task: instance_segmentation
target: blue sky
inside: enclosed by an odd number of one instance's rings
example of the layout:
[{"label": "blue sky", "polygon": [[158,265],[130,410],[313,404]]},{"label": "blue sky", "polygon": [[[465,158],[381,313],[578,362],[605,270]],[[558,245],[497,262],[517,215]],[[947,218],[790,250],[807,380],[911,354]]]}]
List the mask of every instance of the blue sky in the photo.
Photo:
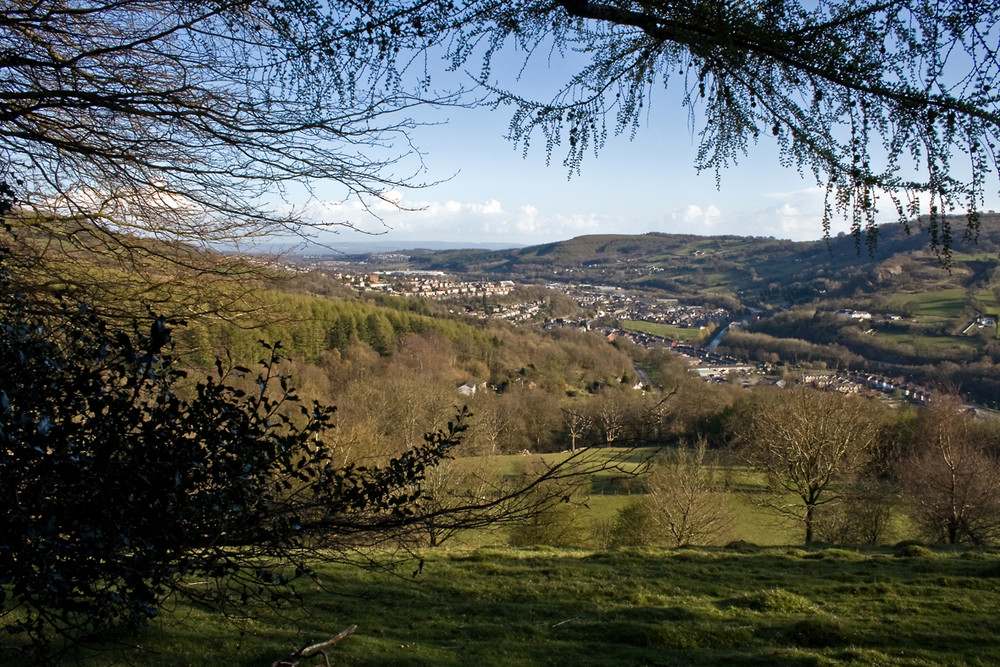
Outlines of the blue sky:
[{"label": "blue sky", "polygon": [[[341,203],[336,187],[319,187],[305,213],[313,219],[329,222],[346,221],[381,236],[379,240],[391,243],[430,241],[530,245],[598,233],[640,234],[647,232],[750,235],[805,240],[822,237],[823,191],[811,176],[780,166],[775,142],[766,135],[738,165],[723,171],[719,189],[713,172],[696,173],[694,166],[697,144],[677,91],[660,91],[652,102],[646,120],[633,141],[626,136],[611,137],[597,156],[587,156],[581,174],[570,177],[557,147],[548,166],[541,140],[524,158],[520,149],[504,138],[510,118],[510,110],[443,108],[421,110],[422,118],[433,124],[415,128],[410,139],[423,152],[426,171],[417,178],[426,182],[441,181],[425,188],[400,190],[391,194],[404,210],[381,204],[375,207],[375,219],[354,202]],[[349,232],[319,237],[330,245],[371,240]],[[545,80],[527,80],[517,83],[534,93],[544,87]],[[892,205],[884,202],[884,221],[894,220]],[[847,221],[836,220],[832,233],[848,229]],[[534,68],[535,76],[547,73],[545,68]],[[996,202],[987,202],[986,209],[1000,208]]]},{"label": "blue sky", "polygon": [[[526,156],[503,136],[510,118],[503,111],[442,109],[449,122],[413,132],[413,142],[425,153],[423,181],[442,181],[429,187],[394,192],[405,211],[383,205],[375,208],[382,221],[371,218],[356,204],[339,205],[337,189],[317,190],[318,201],[309,206],[309,216],[328,221],[345,219],[366,230],[382,234],[385,241],[448,241],[535,244],[597,233],[639,234],[652,231],[677,233],[759,235],[801,240],[821,237],[822,191],[811,179],[802,179],[795,171],[781,168],[773,145],[763,143],[737,166],[722,173],[721,188],[717,189],[713,172],[697,173],[693,167],[696,147],[688,126],[674,114],[665,114],[661,124],[654,120],[631,141],[626,137],[612,137],[597,156],[587,156],[580,174],[570,177],[558,151],[547,166],[543,147],[533,148]],[[343,232],[330,240],[356,241],[357,235]]]}]

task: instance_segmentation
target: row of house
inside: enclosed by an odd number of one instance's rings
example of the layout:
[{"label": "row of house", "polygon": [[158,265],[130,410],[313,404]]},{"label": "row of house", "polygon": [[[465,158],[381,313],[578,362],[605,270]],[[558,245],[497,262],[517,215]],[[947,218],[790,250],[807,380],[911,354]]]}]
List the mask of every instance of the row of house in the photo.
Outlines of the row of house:
[{"label": "row of house", "polygon": [[880,394],[897,395],[901,398],[917,404],[928,404],[931,399],[931,392],[927,388],[908,382],[903,377],[891,378],[875,374],[846,371],[839,371],[834,373],[806,374],[800,377],[800,382],[821,388],[831,389],[845,393],[851,393],[875,395]]},{"label": "row of house", "polygon": [[358,291],[379,291],[405,297],[438,298],[462,296],[504,296],[512,292],[516,286],[513,281],[481,282],[457,281],[440,272],[428,272],[403,271],[365,274],[352,274],[338,273],[334,277],[348,283]]},{"label": "row of house", "polygon": [[600,317],[609,316],[619,319],[631,319],[691,328],[701,328],[721,323],[730,319],[730,313],[725,309],[699,305],[687,305],[679,304],[676,299],[645,299],[630,293],[618,287],[595,285],[572,285],[549,283],[549,289],[557,289],[574,298],[581,307],[594,310]]}]

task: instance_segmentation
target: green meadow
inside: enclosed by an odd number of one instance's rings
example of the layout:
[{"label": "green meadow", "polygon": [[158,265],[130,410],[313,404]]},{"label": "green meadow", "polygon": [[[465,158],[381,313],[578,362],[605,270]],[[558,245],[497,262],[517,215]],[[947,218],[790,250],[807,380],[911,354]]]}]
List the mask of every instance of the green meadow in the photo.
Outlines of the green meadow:
[{"label": "green meadow", "polygon": [[924,346],[932,350],[937,347],[949,349],[961,349],[976,350],[979,346],[977,341],[957,336],[948,336],[922,335],[910,333],[878,332],[875,335],[876,339],[884,340],[899,344],[907,344]]},{"label": "green meadow", "polygon": [[697,342],[707,339],[712,332],[711,328],[700,329],[683,327],[662,323],[633,320],[625,320],[621,322],[622,329],[647,333],[665,338],[689,342]]},{"label": "green meadow", "polygon": [[911,294],[898,294],[889,299],[890,307],[909,310],[915,315],[934,316],[948,318],[959,317],[962,313],[968,298],[967,290],[963,288],[950,288]]},{"label": "green meadow", "polygon": [[[299,587],[304,601],[277,611],[262,610],[252,619],[232,619],[178,602],[165,618],[122,647],[112,647],[73,658],[84,665],[268,665],[297,648],[328,638],[354,623],[358,629],[328,652],[332,665],[607,665],[611,664],[712,665],[991,665],[1000,661],[1000,615],[996,614],[1000,583],[1000,552],[992,550],[931,549],[913,544],[860,550],[836,548],[759,547],[737,542],[728,548],[635,548],[616,550],[533,548],[439,549],[420,553],[424,564],[417,574],[415,561],[391,573],[331,565],[320,568],[317,581]],[[324,664],[321,656],[302,664]]]},{"label": "green meadow", "polygon": [[[990,665],[1000,662],[1000,548],[930,547],[911,542],[862,547],[801,546],[801,527],[780,523],[753,500],[761,485],[759,474],[734,464],[726,466],[726,502],[736,518],[730,534],[718,546],[671,549],[650,547],[606,548],[599,544],[600,528],[643,487],[624,485],[617,472],[593,476],[589,492],[569,507],[576,514],[579,547],[508,547],[503,529],[476,531],[437,548],[376,557],[374,569],[334,563],[318,566],[315,579],[301,579],[295,588],[300,599],[287,598],[277,608],[244,606],[225,614],[178,599],[170,600],[163,614],[136,636],[123,636],[66,656],[65,663],[99,667],[118,665],[269,665],[298,648],[322,641],[355,624],[358,629],[326,652],[331,664],[348,665],[826,665]],[[621,464],[621,471],[640,465],[651,451],[607,448],[594,455]],[[502,471],[515,472],[529,457],[510,456],[496,460]],[[0,659],[17,666],[17,652],[8,651]],[[323,655],[300,664],[324,666]],[[560,455],[545,456],[550,464]]]}]

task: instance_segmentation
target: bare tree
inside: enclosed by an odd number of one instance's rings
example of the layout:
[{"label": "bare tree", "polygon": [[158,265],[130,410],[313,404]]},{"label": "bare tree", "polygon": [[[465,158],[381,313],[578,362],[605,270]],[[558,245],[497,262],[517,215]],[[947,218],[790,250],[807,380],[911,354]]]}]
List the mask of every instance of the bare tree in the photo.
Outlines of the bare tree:
[{"label": "bare tree", "polygon": [[474,506],[493,498],[503,487],[504,483],[501,470],[494,458],[487,456],[452,458],[444,460],[427,472],[421,484],[421,497],[418,503],[419,511],[426,517],[422,524],[423,535],[417,532],[416,537],[426,537],[428,547],[437,547],[461,532],[463,528],[460,522],[453,522],[448,515],[448,509],[460,507]]},{"label": "bare tree", "polygon": [[759,394],[742,406],[729,425],[738,450],[751,466],[764,473],[770,496],[768,503],[773,509],[803,523],[806,543],[813,542],[818,507],[841,500],[843,486],[860,473],[875,456],[880,443],[881,423],[872,405],[864,398],[803,388]]},{"label": "bare tree", "polygon": [[[292,193],[304,206],[316,186],[366,207],[374,200],[392,201],[389,190],[413,182],[422,162],[408,141],[409,108],[426,100],[418,86],[404,87],[394,55],[405,39],[401,34],[393,44],[371,38],[382,27],[366,22],[352,2],[325,7],[294,2],[89,0],[83,2],[7,0],[0,17],[0,179],[16,196],[20,214],[10,217],[18,242],[48,260],[65,252],[96,251],[128,271],[93,280],[81,273],[70,273],[65,288],[80,280],[90,292],[134,279],[163,285],[173,270],[187,272],[192,283],[223,259],[175,244],[180,241],[202,249],[264,237],[301,236],[318,229],[350,226],[343,218],[310,219],[289,203]],[[66,261],[48,272],[52,276],[73,266]]]},{"label": "bare tree", "polygon": [[622,389],[618,387],[602,388],[596,399],[595,420],[605,444],[613,444],[626,436],[628,429],[630,416],[630,405]]},{"label": "bare tree", "polygon": [[579,406],[562,408],[565,426],[570,437],[571,451],[576,451],[579,443],[590,433],[594,425],[594,421],[592,417],[580,411]]},{"label": "bare tree", "polygon": [[693,448],[682,448],[669,452],[654,464],[647,477],[648,501],[651,507],[650,517],[667,537],[671,546],[682,546],[694,544],[710,544],[725,541],[734,520],[732,513],[725,504],[725,487],[718,468],[707,453],[707,443],[701,439]]},{"label": "bare tree", "polygon": [[474,419],[470,428],[470,439],[481,454],[491,456],[508,452],[516,427],[516,421],[510,413],[510,406],[497,396],[490,396],[488,400],[478,399],[473,405]]},{"label": "bare tree", "polygon": [[898,488],[887,480],[863,474],[852,483],[840,488],[841,501],[835,504],[828,504],[819,508],[816,529],[816,536],[820,542],[839,544],[878,544],[885,538],[892,524],[893,511],[898,495]]},{"label": "bare tree", "polygon": [[906,504],[914,520],[924,534],[933,539],[953,544],[961,542],[988,543],[1000,537],[1000,464],[995,447],[998,436],[996,428],[975,421],[955,398],[943,398],[921,412],[910,451],[900,462],[900,478],[904,486]]}]

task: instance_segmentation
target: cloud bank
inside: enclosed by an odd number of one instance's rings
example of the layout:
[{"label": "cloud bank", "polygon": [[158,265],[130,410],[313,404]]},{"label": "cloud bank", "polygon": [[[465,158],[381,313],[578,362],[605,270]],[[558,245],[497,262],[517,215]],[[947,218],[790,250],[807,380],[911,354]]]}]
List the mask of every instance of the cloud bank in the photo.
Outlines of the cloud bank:
[{"label": "cloud bank", "polygon": [[[287,207],[281,212],[298,215],[319,226],[344,226],[382,236],[388,241],[437,241],[526,245],[562,240],[586,234],[640,234],[653,231],[705,235],[768,236],[802,241],[821,239],[824,190],[817,186],[782,192],[761,192],[737,201],[720,195],[717,200],[664,206],[662,198],[648,194],[590,207],[602,209],[570,213],[548,210],[542,204],[528,203],[510,204],[495,198],[472,202],[449,199],[443,201],[411,200],[399,192],[386,192],[385,199],[367,202],[315,200],[300,208]],[[832,235],[851,229],[848,221],[835,214],[830,231]],[[895,211],[886,198],[881,203],[884,210],[879,222],[895,221]]]},{"label": "cloud bank", "polygon": [[282,213],[295,214],[314,224],[332,226],[349,226],[368,233],[382,234],[393,240],[424,240],[490,242],[510,242],[514,244],[540,243],[587,234],[612,231],[613,217],[596,213],[545,213],[533,204],[523,204],[509,209],[496,198],[481,202],[437,201],[409,201],[397,193],[388,193],[386,201],[378,200],[365,204],[355,200],[345,202],[327,201],[314,201],[299,209],[283,208]]}]

